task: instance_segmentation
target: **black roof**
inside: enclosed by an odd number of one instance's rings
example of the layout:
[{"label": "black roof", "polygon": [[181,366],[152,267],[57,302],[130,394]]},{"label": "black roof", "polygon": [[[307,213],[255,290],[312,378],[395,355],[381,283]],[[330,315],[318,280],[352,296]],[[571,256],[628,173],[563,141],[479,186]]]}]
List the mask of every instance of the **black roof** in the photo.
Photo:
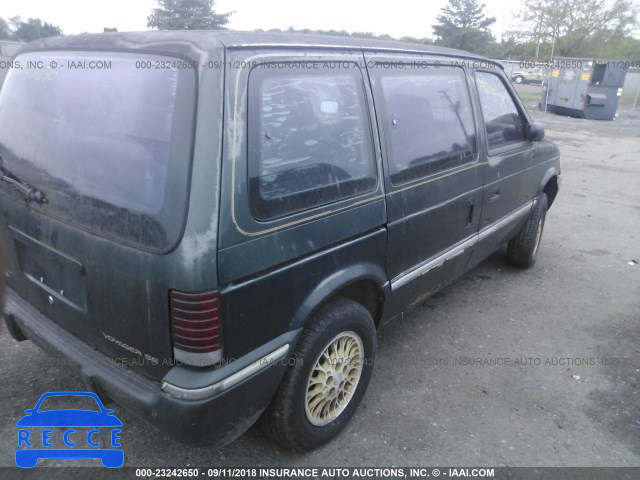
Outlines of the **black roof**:
[{"label": "black roof", "polygon": [[433,55],[488,61],[498,64],[497,62],[469,52],[432,45],[345,36],[281,32],[245,32],[225,30],[207,31],[183,31],[118,32],[52,37],[31,42],[24,51],[44,49],[119,49],[170,50],[192,50],[199,51],[225,48],[253,48],[276,47],[332,49],[391,52],[414,52]]}]

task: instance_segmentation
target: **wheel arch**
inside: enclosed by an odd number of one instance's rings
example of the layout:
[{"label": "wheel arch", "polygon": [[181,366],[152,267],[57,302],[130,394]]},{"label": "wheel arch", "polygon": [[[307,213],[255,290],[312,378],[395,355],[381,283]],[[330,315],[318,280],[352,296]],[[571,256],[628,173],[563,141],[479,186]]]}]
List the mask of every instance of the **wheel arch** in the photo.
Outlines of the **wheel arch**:
[{"label": "wheel arch", "polygon": [[558,177],[559,173],[557,168],[553,167],[546,172],[540,184],[539,190],[539,194],[544,192],[547,196],[548,204],[548,208],[550,208],[554,201],[556,197],[559,190],[559,184]]}]

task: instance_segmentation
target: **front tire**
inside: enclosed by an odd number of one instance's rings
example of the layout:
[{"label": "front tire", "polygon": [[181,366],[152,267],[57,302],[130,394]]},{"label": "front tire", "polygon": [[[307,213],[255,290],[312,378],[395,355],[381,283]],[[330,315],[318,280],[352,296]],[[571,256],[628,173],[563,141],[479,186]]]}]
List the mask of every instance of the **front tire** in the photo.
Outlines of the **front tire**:
[{"label": "front tire", "polygon": [[514,80],[516,84],[522,84],[524,81],[524,77],[520,76],[516,76]]},{"label": "front tire", "polygon": [[525,269],[533,266],[536,262],[548,208],[548,202],[546,194],[542,193],[535,205],[534,208],[527,221],[518,234],[508,243],[507,254],[507,259],[509,263],[517,267]]},{"label": "front tire", "polygon": [[373,360],[377,346],[375,326],[370,313],[361,305],[347,298],[338,298],[325,306],[313,317],[303,332],[294,353],[293,359],[274,398],[261,419],[262,430],[272,439],[285,448],[292,450],[306,450],[318,447],[335,437],[346,425],[354,413],[366,390],[373,368]]}]

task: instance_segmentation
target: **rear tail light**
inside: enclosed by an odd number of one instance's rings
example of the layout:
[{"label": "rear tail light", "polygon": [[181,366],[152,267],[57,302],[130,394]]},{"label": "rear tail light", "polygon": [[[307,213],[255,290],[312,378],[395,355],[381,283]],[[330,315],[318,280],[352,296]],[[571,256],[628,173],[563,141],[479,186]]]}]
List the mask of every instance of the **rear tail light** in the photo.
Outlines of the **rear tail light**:
[{"label": "rear tail light", "polygon": [[198,366],[208,366],[218,363],[222,360],[222,340],[220,308],[220,296],[218,291],[211,291],[200,293],[189,293],[173,290],[170,294],[170,303],[174,356],[176,360],[189,365]]}]

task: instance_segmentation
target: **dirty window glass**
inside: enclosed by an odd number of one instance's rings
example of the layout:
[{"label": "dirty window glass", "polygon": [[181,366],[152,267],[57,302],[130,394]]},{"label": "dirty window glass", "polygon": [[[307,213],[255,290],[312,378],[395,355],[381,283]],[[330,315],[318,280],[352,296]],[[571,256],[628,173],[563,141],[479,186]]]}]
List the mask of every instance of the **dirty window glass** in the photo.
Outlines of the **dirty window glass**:
[{"label": "dirty window glass", "polygon": [[486,130],[489,150],[493,150],[525,141],[525,123],[504,84],[497,75],[485,72],[476,72],[476,79]]},{"label": "dirty window glass", "polygon": [[384,99],[386,129],[390,146],[389,170],[392,183],[400,184],[473,161],[476,157],[476,139],[473,115],[465,76],[462,69],[443,67],[429,71],[396,70],[380,75]]},{"label": "dirty window glass", "polygon": [[194,72],[175,68],[147,69],[138,67],[166,57],[110,52],[35,52],[18,56],[22,64],[42,65],[42,68],[17,68],[10,71],[0,93],[0,154],[5,166],[19,178],[43,191],[47,199],[46,213],[104,236],[155,250],[167,249],[176,242],[181,231],[188,192],[188,177],[195,82]]},{"label": "dirty window glass", "polygon": [[254,68],[250,81],[249,120],[249,184],[252,214],[259,220],[272,219],[371,191],[377,184],[369,121],[367,115],[361,74],[356,67],[320,70],[312,68],[312,64],[304,64],[305,70],[288,65],[278,68],[272,65]]}]

